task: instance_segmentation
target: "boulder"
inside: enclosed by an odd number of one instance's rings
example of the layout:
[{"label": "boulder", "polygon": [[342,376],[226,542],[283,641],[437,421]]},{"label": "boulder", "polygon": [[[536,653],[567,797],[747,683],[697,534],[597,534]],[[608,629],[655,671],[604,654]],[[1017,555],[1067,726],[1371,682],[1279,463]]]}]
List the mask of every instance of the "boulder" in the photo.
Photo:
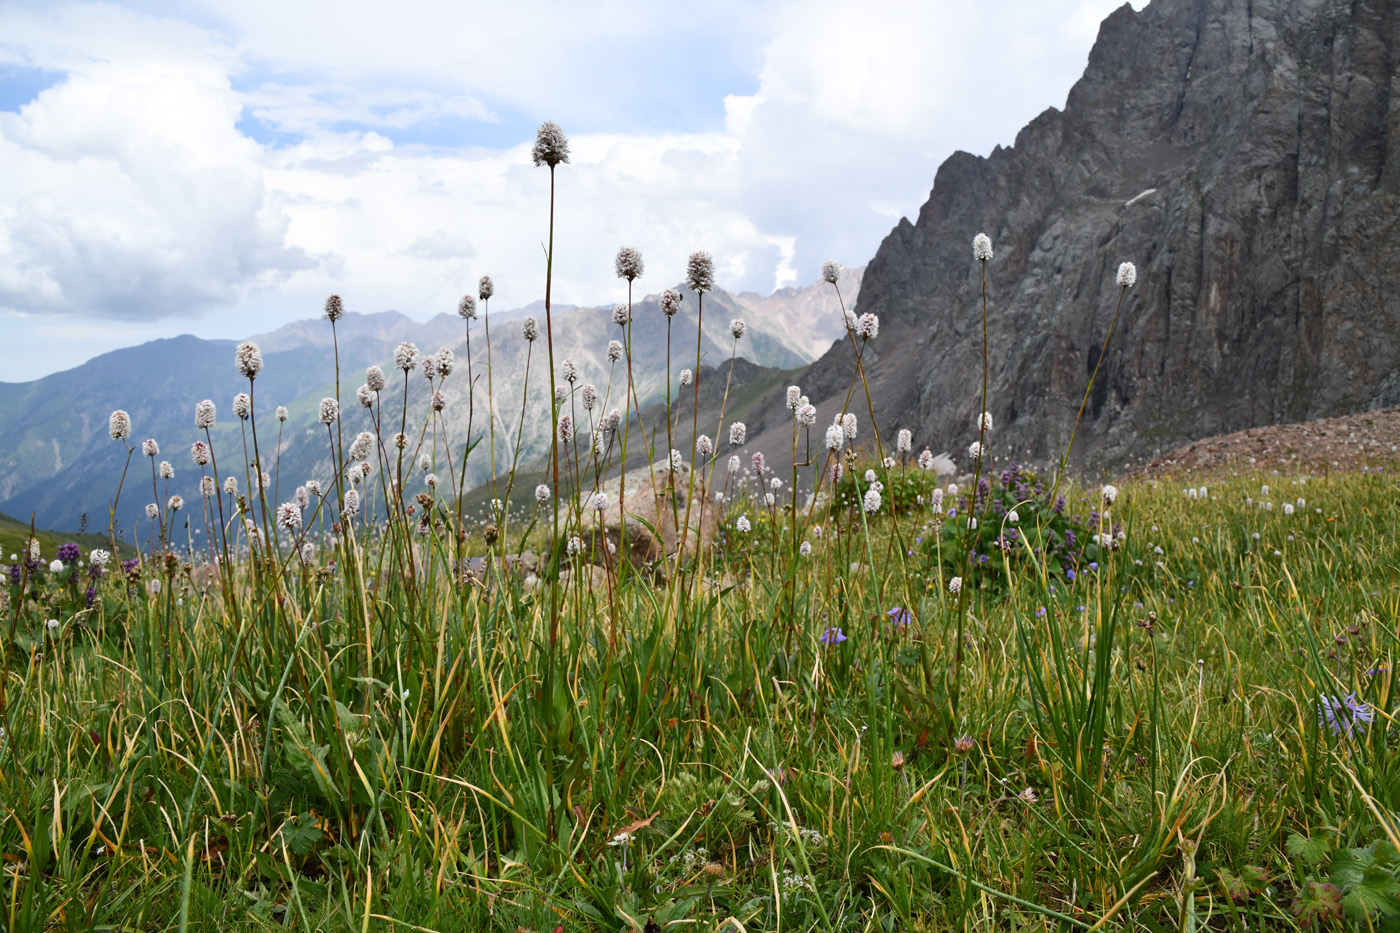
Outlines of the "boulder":
[{"label": "boulder", "polygon": [[[589,509],[584,517],[583,524],[585,546],[593,563],[602,564],[621,559],[638,568],[656,567],[663,557],[674,559],[679,552],[683,560],[693,558],[711,543],[718,527],[718,506],[707,500],[701,487],[690,501],[689,524],[685,523],[691,470],[684,464],[674,471],[664,461],[627,473],[624,484],[614,478],[603,487],[609,498],[609,507],[600,513]],[[686,529],[683,536],[677,529]]]}]

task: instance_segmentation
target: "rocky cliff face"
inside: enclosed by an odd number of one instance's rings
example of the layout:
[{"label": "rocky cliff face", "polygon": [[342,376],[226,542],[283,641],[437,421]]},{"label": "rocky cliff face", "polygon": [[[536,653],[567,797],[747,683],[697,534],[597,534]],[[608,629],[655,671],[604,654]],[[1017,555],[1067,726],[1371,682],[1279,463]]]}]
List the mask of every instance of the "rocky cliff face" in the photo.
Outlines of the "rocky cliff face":
[{"label": "rocky cliff face", "polygon": [[[1400,7],[1386,0],[1155,0],[1139,13],[1125,5],[1104,21],[1084,74],[1062,110],[1048,109],[1020,132],[1014,146],[982,158],[959,152],[944,162],[915,224],[903,220],[886,239],[865,272],[858,310],[879,313],[883,329],[867,353],[880,429],[915,428],[916,444],[960,451],[974,436],[983,360],[981,268],[972,258],[971,239],[980,230],[992,237],[996,256],[986,264],[990,411],[997,417],[996,452],[1038,460],[1057,455],[1067,439],[1120,298],[1114,272],[1123,259],[1137,264],[1138,281],[1124,298],[1074,449],[1076,462],[1089,469],[1115,466],[1195,438],[1279,421],[1296,421],[1400,403]],[[846,389],[852,348],[839,343],[802,378],[813,398],[829,398]]]}]

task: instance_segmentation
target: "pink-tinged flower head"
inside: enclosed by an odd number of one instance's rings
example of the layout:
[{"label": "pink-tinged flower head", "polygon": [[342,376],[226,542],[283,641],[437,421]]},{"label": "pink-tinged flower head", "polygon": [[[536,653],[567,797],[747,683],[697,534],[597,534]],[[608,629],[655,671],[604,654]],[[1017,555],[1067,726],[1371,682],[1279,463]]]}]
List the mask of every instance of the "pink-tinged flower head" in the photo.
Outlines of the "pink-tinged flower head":
[{"label": "pink-tinged flower head", "polygon": [[433,411],[437,412],[441,412],[445,410],[447,403],[447,399],[445,395],[441,390],[436,390],[433,394],[430,401],[430,405]]},{"label": "pink-tinged flower head", "polygon": [[969,460],[976,461],[983,453],[982,445],[978,442],[974,441],[968,446],[967,453]]},{"label": "pink-tinged flower head", "polygon": [[174,479],[174,471],[173,466],[167,461],[161,461],[159,468],[159,476],[163,479]]},{"label": "pink-tinged flower head", "polygon": [[342,300],[339,295],[333,294],[326,299],[324,310],[324,317],[334,323],[343,317],[344,312]]},{"label": "pink-tinged flower head", "polygon": [[741,319],[731,319],[729,326],[730,332],[735,340],[742,338],[746,330],[746,323]]},{"label": "pink-tinged flower head", "polygon": [[855,329],[857,336],[867,339],[872,339],[878,336],[879,328],[879,321],[878,316],[873,313],[866,313],[859,316]]},{"label": "pink-tinged flower head", "polygon": [[840,264],[834,260],[827,260],[823,263],[822,270],[822,277],[824,281],[833,285],[838,282],[842,268]]},{"label": "pink-tinged flower head", "polygon": [[737,421],[730,424],[729,432],[729,441],[732,446],[741,446],[745,443],[746,437],[746,426],[744,422]]},{"label": "pink-tinged flower head", "polygon": [[192,445],[191,452],[193,463],[197,466],[205,466],[209,464],[211,460],[211,452],[209,447],[204,441],[197,441]]},{"label": "pink-tinged flower head", "polygon": [[320,424],[329,425],[335,423],[339,416],[339,405],[335,398],[331,397],[325,397],[320,401],[318,411],[318,420]]},{"label": "pink-tinged flower head", "polygon": [[582,388],[580,392],[582,405],[585,411],[592,411],[596,405],[598,396],[598,391],[595,385],[591,383],[587,383]]},{"label": "pink-tinged flower head", "polygon": [[310,495],[320,497],[321,493],[321,484],[316,480],[307,480],[305,484],[305,488]]},{"label": "pink-tinged flower head", "polygon": [[382,392],[386,386],[386,378],[383,369],[376,364],[367,368],[366,373],[366,384],[371,391],[377,393]]},{"label": "pink-tinged flower head", "polygon": [[907,453],[911,451],[912,447],[912,432],[908,429],[899,429],[897,436],[897,450],[902,453]]},{"label": "pink-tinged flower head", "polygon": [[815,425],[817,420],[817,409],[813,405],[806,401],[804,396],[804,401],[799,407],[796,413],[796,419],[799,424],[805,427],[810,427]]},{"label": "pink-tinged flower head", "polygon": [[561,163],[567,164],[570,158],[568,141],[561,128],[552,121],[544,121],[537,130],[537,136],[532,149],[532,161],[536,167],[546,165],[552,169]]},{"label": "pink-tinged flower head", "polygon": [[438,376],[444,378],[450,375],[455,366],[455,356],[452,350],[447,347],[442,347],[433,358],[436,370]]},{"label": "pink-tinged flower head", "polygon": [[538,503],[542,505],[548,502],[551,496],[549,485],[544,484],[540,484],[536,486],[535,495]]},{"label": "pink-tinged flower head", "polygon": [[539,338],[540,334],[538,323],[534,317],[527,316],[522,323],[522,332],[524,339],[528,342],[533,342]]},{"label": "pink-tinged flower head", "polygon": [[217,490],[214,478],[211,476],[204,476],[201,480],[201,494],[204,499],[214,498]]},{"label": "pink-tinged flower head", "polygon": [[714,451],[714,446],[712,441],[706,434],[700,434],[696,439],[696,451],[698,456],[702,458],[708,458]]},{"label": "pink-tinged flower head", "polygon": [[640,250],[634,247],[619,247],[615,261],[615,268],[617,276],[630,282],[642,276],[644,269],[644,264]]},{"label": "pink-tinged flower head", "polygon": [[603,418],[600,426],[602,431],[607,432],[614,432],[619,428],[622,418],[620,410],[614,406]]},{"label": "pink-tinged flower head", "polygon": [[475,319],[477,316],[476,298],[469,294],[465,294],[459,301],[458,308],[458,313],[461,318],[469,321]]},{"label": "pink-tinged flower head", "polygon": [[310,495],[305,485],[297,487],[294,496],[296,503],[300,509],[304,509],[308,508],[310,504]]},{"label": "pink-tinged flower head", "polygon": [[985,261],[990,260],[993,256],[992,244],[990,239],[985,233],[979,233],[974,237],[973,244],[974,261]]},{"label": "pink-tinged flower head", "polygon": [[560,443],[564,444],[568,444],[572,442],[574,435],[574,425],[572,415],[565,414],[560,417],[557,428],[558,436]]},{"label": "pink-tinged flower head", "polygon": [[709,253],[704,251],[696,251],[690,255],[687,265],[687,275],[686,284],[693,292],[702,293],[713,288],[714,280],[714,264],[713,259]]},{"label": "pink-tinged flower head", "polygon": [[365,461],[374,450],[375,438],[369,431],[358,433],[351,445],[349,453],[352,460]]},{"label": "pink-tinged flower head", "polygon": [[630,310],[627,304],[616,304],[612,311],[612,322],[620,326],[626,326],[631,320]]},{"label": "pink-tinged flower head", "polygon": [[761,479],[765,471],[766,467],[765,457],[762,452],[755,452],[752,457],[751,461],[752,465],[752,470],[756,478]]},{"label": "pink-tinged flower head", "polygon": [[494,284],[492,280],[489,276],[482,276],[479,281],[479,288],[478,295],[481,301],[486,302],[494,295]]},{"label": "pink-tinged flower head", "polygon": [[230,476],[225,479],[223,484],[224,492],[230,495],[237,495],[238,489],[237,481],[235,477]]},{"label": "pink-tinged flower head", "polygon": [[299,530],[302,524],[302,515],[301,510],[295,502],[285,502],[278,506],[276,523],[290,532],[294,533]]},{"label": "pink-tinged flower head", "polygon": [[246,393],[239,393],[234,396],[231,407],[236,417],[242,420],[246,420],[250,418],[252,413],[250,396]]},{"label": "pink-tinged flower head", "polygon": [[605,511],[609,503],[609,498],[606,492],[597,492],[592,499],[592,507],[597,511]]},{"label": "pink-tinged flower head", "polygon": [[204,399],[195,405],[195,429],[204,430],[210,428],[215,424],[216,416],[216,410],[215,403],[209,399]]},{"label": "pink-tinged flower head", "polygon": [[866,490],[863,499],[863,508],[866,513],[873,513],[878,512],[882,504],[882,499],[880,491],[872,486]]},{"label": "pink-tinged flower head", "polygon": [[934,456],[929,449],[925,448],[919,455],[917,461],[920,468],[924,470],[932,470],[934,463]]},{"label": "pink-tinged flower head", "polygon": [[607,359],[611,362],[617,362],[623,357],[624,348],[621,342],[616,340],[611,340],[608,345],[607,350]]},{"label": "pink-tinged flower head", "polygon": [[353,488],[345,492],[343,514],[349,518],[358,515],[360,507],[360,497],[358,492]]},{"label": "pink-tinged flower head", "polygon": [[129,414],[124,410],[119,409],[112,412],[109,419],[109,432],[113,440],[120,440],[129,437],[131,433],[131,422]]},{"label": "pink-tinged flower head", "polygon": [[845,434],[840,424],[833,424],[828,427],[825,437],[825,446],[833,452],[841,450],[845,442]]},{"label": "pink-tinged flower head", "polygon": [[950,593],[955,594],[959,593],[962,588],[962,578],[959,576],[955,576],[949,581],[948,588]]},{"label": "pink-tinged flower head", "polygon": [[659,301],[662,312],[668,317],[672,317],[679,312],[681,302],[683,297],[681,293],[673,289],[668,289],[662,292]]},{"label": "pink-tinged flower head", "polygon": [[578,375],[578,370],[577,365],[574,360],[566,358],[562,361],[561,368],[561,376],[564,381],[572,384],[577,381]]},{"label": "pink-tinged flower head", "polygon": [[252,342],[244,342],[237,347],[235,356],[236,368],[241,375],[251,380],[255,378],[263,367],[263,363],[260,351],[257,345]]},{"label": "pink-tinged flower head", "polygon": [[148,439],[142,442],[142,451],[144,456],[153,458],[159,455],[159,447],[157,442],[153,439]]},{"label": "pink-tinged flower head", "polygon": [[396,367],[406,373],[413,369],[418,357],[418,349],[413,343],[405,341],[400,343],[394,351],[394,362]]}]

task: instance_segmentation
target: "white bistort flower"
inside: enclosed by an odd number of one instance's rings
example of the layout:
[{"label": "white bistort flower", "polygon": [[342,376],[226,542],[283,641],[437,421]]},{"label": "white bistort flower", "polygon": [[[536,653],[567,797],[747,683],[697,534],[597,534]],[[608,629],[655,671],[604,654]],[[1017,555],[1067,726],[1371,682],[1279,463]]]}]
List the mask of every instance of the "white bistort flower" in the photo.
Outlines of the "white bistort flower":
[{"label": "white bistort flower", "polygon": [[880,509],[882,502],[880,491],[872,486],[866,492],[863,498],[863,507],[865,512],[870,513],[875,513]]},{"label": "white bistort flower", "polygon": [[973,244],[974,261],[984,261],[984,262],[993,258],[992,244],[990,238],[984,233],[979,233],[974,237]]},{"label": "white bistort flower", "polygon": [[236,348],[235,361],[238,372],[243,376],[251,380],[255,378],[262,368],[263,363],[260,351],[257,345],[252,342],[243,342]]},{"label": "white bistort flower", "polygon": [[396,368],[406,373],[413,369],[418,359],[418,349],[413,343],[405,341],[400,343],[394,350],[394,361]]},{"label": "white bistort flower", "polygon": [[124,410],[119,409],[112,412],[109,419],[109,433],[113,440],[120,440],[129,437],[131,432],[131,423],[129,414]]},{"label": "white bistort flower", "polygon": [[745,514],[736,519],[735,524],[736,530],[741,533],[747,533],[751,531],[751,525]]},{"label": "white bistort flower", "polygon": [[357,461],[365,461],[374,450],[375,437],[372,433],[366,431],[358,433],[350,447],[350,458]]},{"label": "white bistort flower", "polygon": [[383,391],[387,384],[385,375],[383,369],[377,365],[372,365],[366,369],[366,379],[365,383],[372,392],[378,393]]},{"label": "white bistort flower", "polygon": [[897,436],[897,451],[903,453],[907,453],[911,451],[912,447],[912,432],[908,429],[899,429]]},{"label": "white bistort flower", "polygon": [[696,251],[690,255],[687,264],[687,277],[686,284],[693,292],[702,293],[711,289],[714,282],[714,261],[710,254],[704,251]]},{"label": "white bistort flower", "polygon": [[1136,272],[1135,265],[1131,262],[1122,262],[1117,273],[1117,284],[1125,289],[1134,286],[1136,279]]},{"label": "white bistort flower", "polygon": [[822,271],[822,277],[824,281],[831,284],[837,284],[842,270],[841,264],[834,260],[829,259],[823,262]]},{"label": "white bistort flower", "polygon": [[644,263],[640,250],[634,247],[623,246],[619,248],[615,260],[615,269],[617,276],[630,282],[642,276],[644,269]]},{"label": "white bistort flower", "polygon": [[746,435],[746,427],[745,422],[736,422],[731,423],[729,431],[729,441],[732,446],[740,446],[745,443]]},{"label": "white bistort flower", "polygon": [[872,339],[878,336],[879,328],[879,321],[878,316],[873,313],[864,313],[858,317],[855,329],[857,335],[865,339]]},{"label": "white bistort flower", "polygon": [[730,332],[734,339],[739,339],[743,337],[746,329],[746,325],[744,321],[736,318],[731,320],[729,324]]},{"label": "white bistort flower", "polygon": [[622,358],[624,351],[623,344],[617,340],[611,340],[608,345],[607,350],[607,359],[611,362],[618,362]]},{"label": "white bistort flower", "polygon": [[216,414],[216,405],[211,399],[204,399],[197,403],[195,409],[195,428],[201,430],[210,428],[215,424]]}]

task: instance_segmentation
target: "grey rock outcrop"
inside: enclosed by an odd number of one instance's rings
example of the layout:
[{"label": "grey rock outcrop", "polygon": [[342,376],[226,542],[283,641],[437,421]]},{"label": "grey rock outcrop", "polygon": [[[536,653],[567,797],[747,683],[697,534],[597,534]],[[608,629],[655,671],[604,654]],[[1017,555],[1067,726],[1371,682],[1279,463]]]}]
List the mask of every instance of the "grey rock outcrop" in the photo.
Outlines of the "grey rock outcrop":
[{"label": "grey rock outcrop", "polygon": [[[1400,8],[1387,0],[1155,0],[1139,13],[1125,5],[1109,16],[1063,111],[1048,109],[986,159],[958,152],[944,162],[916,222],[900,221],[864,273],[858,311],[881,315],[881,333],[865,353],[878,422],[887,443],[897,427],[914,428],[916,446],[962,451],[973,438],[982,385],[982,278],[970,245],[975,233],[991,235],[996,255],[986,265],[990,410],[996,419],[995,452],[1038,462],[1057,456],[1068,439],[1122,291],[1114,281],[1120,260],[1137,264],[1137,285],[1126,293],[1075,443],[1074,460],[1083,469],[1114,467],[1200,437],[1276,422],[1299,421],[1400,403],[1400,54]],[[851,346],[840,342],[800,379],[817,401],[843,394],[851,371]]]}]

